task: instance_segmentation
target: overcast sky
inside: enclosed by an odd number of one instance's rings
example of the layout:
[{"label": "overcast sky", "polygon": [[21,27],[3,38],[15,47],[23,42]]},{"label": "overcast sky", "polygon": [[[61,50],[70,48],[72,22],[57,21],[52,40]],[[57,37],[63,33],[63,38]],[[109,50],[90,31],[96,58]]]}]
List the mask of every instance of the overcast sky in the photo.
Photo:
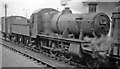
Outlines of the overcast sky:
[{"label": "overcast sky", "polygon": [[59,11],[60,10],[64,7],[61,6],[60,0],[0,0],[0,16],[4,16],[4,4],[7,4],[8,6],[8,15],[17,15],[26,16],[26,11],[27,13],[28,18],[31,14],[31,13],[40,8],[46,8],[44,7],[49,8],[47,7],[57,9],[57,7]]},{"label": "overcast sky", "polygon": [[[58,9],[60,11],[65,8],[62,6],[61,5],[61,0],[5,0],[0,0],[0,17],[3,16],[4,16],[4,4],[7,4],[8,6],[7,11],[8,9],[7,14],[8,12],[8,16],[15,15],[26,16],[26,12],[27,12],[27,16],[29,19],[29,17],[32,13],[33,12],[38,9],[41,8],[51,8]],[[70,2],[68,2],[70,7],[71,6],[73,7],[70,9],[75,8],[77,7],[75,6],[74,5],[79,2],[85,1],[87,0],[67,0]],[[75,11],[77,10],[72,9]],[[62,1],[66,1],[64,0],[62,0]],[[81,6],[82,8],[82,5]],[[79,7],[80,9],[80,6]]]},{"label": "overcast sky", "polygon": [[[60,12],[63,8],[64,10],[64,8],[65,7],[61,6],[61,0],[0,0],[0,17],[3,16],[4,16],[4,4],[7,4],[8,6],[7,10],[8,16],[14,15],[25,16],[26,18],[26,11],[27,13],[27,14],[28,19],[30,15],[36,10],[40,8],[52,8],[57,9],[57,7]],[[73,12],[75,12],[83,13],[87,12],[88,8],[87,10],[87,6],[85,6],[81,3],[84,1],[109,1],[107,2],[112,1],[120,1],[118,0],[68,0],[68,7],[69,5]],[[66,1],[67,0],[62,0],[62,1]]]}]

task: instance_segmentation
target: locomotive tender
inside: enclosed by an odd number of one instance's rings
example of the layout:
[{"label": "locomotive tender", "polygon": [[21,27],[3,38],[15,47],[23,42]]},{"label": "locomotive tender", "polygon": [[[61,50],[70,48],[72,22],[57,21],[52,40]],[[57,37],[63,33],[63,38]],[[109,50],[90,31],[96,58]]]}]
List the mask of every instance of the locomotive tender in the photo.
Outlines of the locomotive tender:
[{"label": "locomotive tender", "polygon": [[[42,52],[45,52],[52,55],[54,57],[59,57],[63,58],[67,61],[73,61],[75,62],[84,64],[88,66],[89,67],[95,67],[101,64],[98,62],[105,62],[110,49],[111,43],[107,43],[110,42],[107,40],[110,27],[110,20],[108,16],[104,13],[100,12],[90,12],[82,14],[73,14],[71,10],[67,7],[67,8],[60,12],[54,9],[50,8],[46,8],[40,9],[34,12],[31,16],[30,21],[24,17],[20,16],[11,16],[6,18],[7,21],[5,23],[4,19],[5,20],[4,16],[2,19],[2,32],[4,35],[4,37],[10,39],[11,41],[21,43],[30,47],[38,50]],[[117,21],[116,22],[112,22],[118,24]],[[119,10],[118,14],[119,16],[119,12],[120,12]],[[118,32],[114,32],[112,33],[116,33]],[[114,46],[113,49],[114,51]]]}]

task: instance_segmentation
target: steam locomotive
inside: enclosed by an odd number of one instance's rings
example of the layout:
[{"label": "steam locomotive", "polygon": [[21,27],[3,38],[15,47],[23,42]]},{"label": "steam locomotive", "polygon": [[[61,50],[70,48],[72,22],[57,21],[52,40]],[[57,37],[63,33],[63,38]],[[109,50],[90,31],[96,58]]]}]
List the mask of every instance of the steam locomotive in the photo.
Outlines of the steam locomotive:
[{"label": "steam locomotive", "polygon": [[[3,37],[6,39],[8,39],[14,42],[20,43],[24,45],[38,50],[42,52],[45,52],[52,55],[54,57],[59,57],[63,58],[67,61],[73,61],[75,62],[84,64],[88,66],[89,67],[95,67],[99,66],[108,60],[106,60],[106,59],[111,56],[111,57],[116,56],[116,58],[120,57],[120,50],[119,43],[120,43],[118,39],[120,34],[116,34],[119,33],[120,33],[118,27],[120,25],[119,23],[120,7],[117,8],[117,12],[116,10],[114,14],[113,12],[112,22],[113,20],[112,30],[114,30],[115,31],[111,32],[112,35],[110,36],[115,37],[113,41],[118,40],[115,42],[111,41],[111,37],[108,37],[108,35],[110,28],[110,20],[108,16],[105,13],[101,12],[92,12],[81,14],[73,14],[71,10],[67,7],[62,11],[60,13],[59,11],[51,8],[46,8],[40,9],[32,13],[31,17],[29,21],[27,18],[21,16],[17,16],[3,17],[1,18],[2,24],[2,29]],[[114,62],[116,65],[116,61],[118,61],[119,60],[115,60]],[[117,50],[117,55],[116,53]]]}]

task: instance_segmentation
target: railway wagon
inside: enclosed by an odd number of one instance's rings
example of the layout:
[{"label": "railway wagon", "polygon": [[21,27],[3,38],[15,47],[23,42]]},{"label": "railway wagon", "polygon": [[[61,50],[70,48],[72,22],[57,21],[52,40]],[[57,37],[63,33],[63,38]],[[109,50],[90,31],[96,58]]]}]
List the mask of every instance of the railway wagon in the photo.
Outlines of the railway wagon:
[{"label": "railway wagon", "polygon": [[[8,16],[8,18],[7,16],[5,20],[5,17],[1,17],[2,28],[2,32],[11,33],[11,28],[10,28],[12,24],[28,24],[27,21],[28,20],[24,17],[20,16]],[[6,19],[6,23],[5,21]],[[7,30],[7,31],[6,32],[6,30]]]},{"label": "railway wagon", "polygon": [[[6,17],[6,23],[5,21],[5,17],[0,18],[3,20],[1,20],[2,22],[2,31],[4,35],[4,37],[8,37],[10,40],[15,39],[13,40],[17,39],[21,39],[20,40],[24,37],[29,37],[30,33],[29,30],[30,32],[29,26],[30,26],[28,22],[28,19],[24,18],[26,17],[18,16],[8,16],[10,17]],[[16,38],[14,37],[18,36],[18,38]],[[22,36],[23,37],[20,36],[21,34]]]},{"label": "railway wagon", "polygon": [[11,26],[11,33],[15,33],[23,35],[29,36],[29,23],[28,23],[26,18],[21,16],[12,16],[11,19],[13,20]]},{"label": "railway wagon", "polygon": [[11,25],[11,39],[15,41],[20,42],[24,44],[27,42],[28,42],[28,41],[30,37],[30,25],[27,18],[20,16],[12,16],[11,18],[13,19],[13,23]]}]

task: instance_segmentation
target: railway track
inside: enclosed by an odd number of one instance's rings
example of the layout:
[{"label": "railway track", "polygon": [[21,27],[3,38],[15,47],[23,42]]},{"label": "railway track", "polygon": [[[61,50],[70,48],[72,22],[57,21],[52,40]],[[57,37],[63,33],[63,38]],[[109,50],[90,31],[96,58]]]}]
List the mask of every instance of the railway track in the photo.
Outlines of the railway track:
[{"label": "railway track", "polygon": [[33,56],[26,53],[17,49],[12,47],[13,46],[8,46],[7,43],[3,44],[4,43],[0,43],[3,47],[5,47],[9,49],[22,55],[25,57],[30,58],[28,59],[32,60],[39,65],[45,65],[42,67],[52,68],[56,68],[51,65],[45,63],[34,57]]},{"label": "railway track", "polygon": [[55,58],[46,53],[43,53],[42,51],[42,53],[37,50],[30,48],[29,47],[20,45],[16,43],[13,43],[7,40],[5,40],[1,38],[0,39],[1,41],[2,39],[2,43],[1,42],[0,44],[1,44],[5,47],[8,48],[9,48],[9,49],[21,54],[22,55],[32,60],[39,65],[43,65],[48,68],[54,68],[55,69],[67,67],[68,68],[72,68],[70,69],[74,68],[78,68],[84,69],[88,68],[82,65],[78,64],[77,64],[73,62],[68,63],[65,61],[57,57]]}]

